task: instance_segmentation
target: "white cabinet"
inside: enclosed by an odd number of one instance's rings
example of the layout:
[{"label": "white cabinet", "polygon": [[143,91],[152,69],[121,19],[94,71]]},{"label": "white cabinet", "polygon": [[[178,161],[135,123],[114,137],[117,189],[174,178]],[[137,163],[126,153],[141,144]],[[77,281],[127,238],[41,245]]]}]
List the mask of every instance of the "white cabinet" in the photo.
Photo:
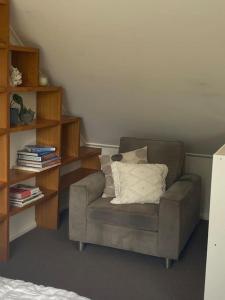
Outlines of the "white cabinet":
[{"label": "white cabinet", "polygon": [[214,154],[213,159],[212,177],[211,194],[210,207],[209,226],[208,249],[207,255],[206,274],[205,291],[205,295],[204,300],[225,300],[225,145],[221,148]]}]

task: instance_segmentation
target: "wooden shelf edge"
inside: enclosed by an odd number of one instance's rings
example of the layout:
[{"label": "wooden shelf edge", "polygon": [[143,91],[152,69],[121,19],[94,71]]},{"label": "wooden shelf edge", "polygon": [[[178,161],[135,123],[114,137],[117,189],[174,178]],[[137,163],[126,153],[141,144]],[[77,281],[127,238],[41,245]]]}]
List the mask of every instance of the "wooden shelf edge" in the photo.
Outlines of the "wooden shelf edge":
[{"label": "wooden shelf edge", "polygon": [[29,208],[37,205],[45,201],[48,201],[59,193],[57,191],[49,190],[48,190],[44,188],[40,187],[41,191],[44,193],[44,197],[43,198],[29,204],[23,207],[15,207],[11,206],[10,208],[9,215],[12,216],[17,214]]},{"label": "wooden shelf edge", "polygon": [[12,93],[17,92],[17,93],[36,92],[59,92],[63,89],[61,87],[47,86],[28,86],[30,87],[24,86],[15,86],[17,87],[12,86],[8,88],[8,91]]},{"label": "wooden shelf edge", "polygon": [[40,174],[46,173],[51,170],[60,167],[60,165],[56,165],[58,166],[54,166],[46,170],[44,170],[40,172],[34,172],[18,170],[14,169],[10,169],[9,184],[12,185],[28,179],[33,178],[39,175]]},{"label": "wooden shelf edge", "polygon": [[35,119],[31,124],[27,125],[20,125],[13,127],[12,127],[8,130],[13,133],[15,132],[26,131],[34,129],[39,129],[44,128],[53,127],[60,124],[60,122],[55,120]]},{"label": "wooden shelf edge", "polygon": [[0,127],[0,136],[3,135],[4,135],[8,132],[7,131],[6,129],[1,129]]},{"label": "wooden shelf edge", "polygon": [[62,125],[65,124],[75,123],[79,121],[81,120],[79,119],[81,118],[72,116],[64,115],[61,117],[61,123]]},{"label": "wooden shelf edge", "polygon": [[39,49],[38,48],[30,47],[22,46],[14,45],[10,45],[9,48],[10,51],[24,52],[33,53],[38,53],[39,51]]},{"label": "wooden shelf edge", "polygon": [[80,151],[79,158],[80,160],[88,158],[95,156],[101,155],[102,149],[100,148],[96,148],[84,146],[82,146],[80,147]]},{"label": "wooden shelf edge", "polygon": [[7,183],[5,182],[0,181],[0,190],[6,187],[7,185]]},{"label": "wooden shelf edge", "polygon": [[80,148],[80,152],[79,156],[65,156],[61,158],[61,166],[62,166],[78,161],[90,158],[92,157],[101,155],[101,148],[95,148],[83,146],[81,147]]},{"label": "wooden shelf edge", "polygon": [[61,191],[67,188],[72,184],[79,181],[80,180],[86,177],[91,174],[98,172],[98,170],[89,169],[85,168],[80,168],[78,169],[73,171],[62,176],[61,175],[60,184],[59,190]]}]

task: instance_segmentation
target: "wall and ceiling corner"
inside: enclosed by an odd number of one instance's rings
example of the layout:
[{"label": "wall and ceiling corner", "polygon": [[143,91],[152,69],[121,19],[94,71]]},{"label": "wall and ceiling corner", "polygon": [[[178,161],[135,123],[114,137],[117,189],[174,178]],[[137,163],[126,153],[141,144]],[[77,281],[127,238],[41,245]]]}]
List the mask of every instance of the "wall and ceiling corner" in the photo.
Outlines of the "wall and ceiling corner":
[{"label": "wall and ceiling corner", "polygon": [[187,155],[187,171],[200,174],[203,179],[203,195],[202,216],[207,219],[209,203],[212,158],[203,155],[210,155],[224,143],[224,122],[225,118],[224,99],[225,94],[223,78],[225,78],[224,60],[225,42],[222,29],[225,25],[224,15],[225,3],[218,0],[213,2],[206,0],[202,6],[193,0],[183,2],[172,0],[167,4],[162,0],[156,2],[135,0],[131,3],[126,0],[114,1],[110,3],[102,0],[90,1],[57,0],[45,0],[45,5],[41,5],[39,0],[11,0],[12,10],[12,27],[16,29],[18,35],[25,44],[41,47],[42,59],[42,68],[55,84],[63,84],[66,92],[66,106],[69,113],[82,117],[85,125],[83,132],[85,139],[91,143],[117,145],[122,135],[181,139],[186,143],[188,152],[204,154],[199,156]]}]

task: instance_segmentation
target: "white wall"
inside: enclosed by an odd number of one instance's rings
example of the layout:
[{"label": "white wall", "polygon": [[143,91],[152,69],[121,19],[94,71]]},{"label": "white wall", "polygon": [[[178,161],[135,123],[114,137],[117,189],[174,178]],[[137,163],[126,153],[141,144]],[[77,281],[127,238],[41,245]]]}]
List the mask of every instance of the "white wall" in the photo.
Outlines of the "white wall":
[{"label": "white wall", "polygon": [[83,132],[89,142],[117,144],[120,136],[158,137],[179,139],[185,142],[188,152],[211,154],[224,143],[225,129],[225,109],[224,105],[225,91],[224,79],[225,75],[225,43],[224,34],[225,20],[224,16],[225,1],[212,0],[116,0],[112,1],[100,0],[12,0],[12,24],[25,43],[40,46],[42,55],[42,68],[50,75],[52,82],[65,87],[67,106],[72,114],[83,117]]}]

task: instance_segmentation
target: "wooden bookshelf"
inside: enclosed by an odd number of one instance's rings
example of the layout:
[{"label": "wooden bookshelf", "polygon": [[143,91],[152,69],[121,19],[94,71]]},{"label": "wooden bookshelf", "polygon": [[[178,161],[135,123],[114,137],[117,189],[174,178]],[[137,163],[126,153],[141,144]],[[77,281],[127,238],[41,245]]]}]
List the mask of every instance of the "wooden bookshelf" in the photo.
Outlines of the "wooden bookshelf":
[{"label": "wooden bookshelf", "polygon": [[7,216],[8,215],[0,214],[0,223],[1,223],[6,220]]},{"label": "wooden bookshelf", "polygon": [[[9,257],[9,221],[11,217],[31,207],[35,207],[36,221],[39,227],[50,229],[57,229],[59,214],[59,191],[99,169],[99,163],[98,156],[102,151],[99,149],[84,147],[80,147],[80,127],[81,119],[78,117],[62,115],[62,104],[63,90],[61,87],[47,86],[39,86],[39,49],[31,47],[25,47],[9,44],[9,0],[0,0],[0,106],[0,210],[0,261],[6,261]],[[28,130],[36,130],[36,139],[38,144],[49,145],[53,145],[57,148],[57,153],[62,159],[62,165],[56,166],[39,173],[10,169],[10,135],[20,132],[24,132],[24,136]],[[10,126],[10,97],[12,93],[36,93],[36,119],[31,124],[27,125]],[[10,207],[9,202],[9,187],[13,184],[21,182],[34,177],[36,184],[44,193],[45,197],[22,208]],[[21,86],[10,86],[8,78],[9,74],[10,65],[9,61],[22,72],[23,78],[23,82]],[[60,167],[79,160],[81,161],[81,168],[73,171],[66,175],[60,177]]]},{"label": "wooden bookshelf", "polygon": [[4,182],[0,182],[0,189],[2,189],[8,185]]}]

